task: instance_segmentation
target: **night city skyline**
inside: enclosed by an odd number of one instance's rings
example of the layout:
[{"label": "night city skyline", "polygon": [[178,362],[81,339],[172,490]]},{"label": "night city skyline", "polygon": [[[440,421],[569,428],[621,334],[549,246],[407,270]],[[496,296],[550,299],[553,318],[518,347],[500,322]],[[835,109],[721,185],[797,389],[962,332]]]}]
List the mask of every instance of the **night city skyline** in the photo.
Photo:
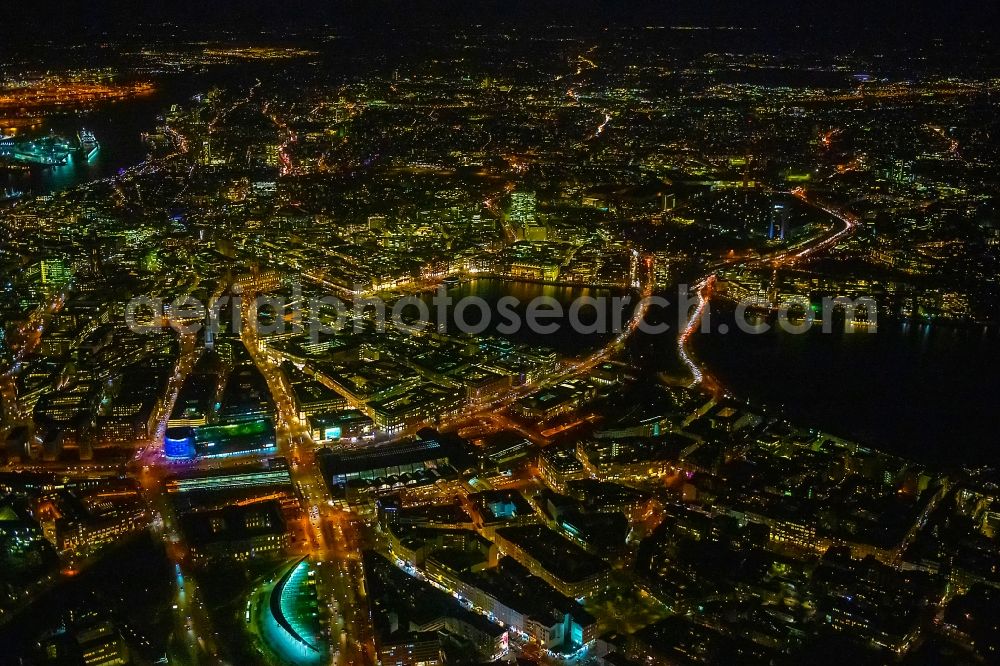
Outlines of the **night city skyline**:
[{"label": "night city skyline", "polygon": [[476,665],[621,666],[692,664],[1000,664],[1000,168],[1000,9],[987,3],[709,2],[346,1],[98,3],[20,3],[6,12],[0,69],[0,664]]}]

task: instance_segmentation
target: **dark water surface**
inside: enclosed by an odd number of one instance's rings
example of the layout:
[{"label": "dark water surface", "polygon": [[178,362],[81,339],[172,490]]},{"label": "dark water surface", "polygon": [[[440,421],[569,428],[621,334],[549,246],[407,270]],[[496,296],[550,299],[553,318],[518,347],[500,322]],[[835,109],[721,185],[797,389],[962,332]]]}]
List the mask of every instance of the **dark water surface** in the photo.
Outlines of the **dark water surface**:
[{"label": "dark water surface", "polygon": [[[713,303],[712,333],[695,334],[692,344],[697,357],[734,395],[757,404],[783,408],[790,419],[804,426],[813,426],[904,457],[941,465],[1000,464],[1000,333],[995,329],[921,325],[899,321],[882,321],[876,332],[861,328],[847,333],[838,321],[827,334],[818,323],[806,334],[792,334],[774,325],[768,333],[754,335],[738,331],[732,311]],[[514,295],[523,305],[542,295],[557,299],[567,310],[573,299],[583,295],[610,298],[622,293],[482,278],[448,291],[453,299],[477,295],[494,307],[500,298]],[[637,334],[626,350],[627,359],[651,375],[662,372],[682,376],[683,368],[676,353],[677,308],[651,310],[651,321],[668,323],[670,331],[659,335]],[[564,354],[579,355],[606,344],[611,335],[576,333],[564,319],[557,333],[542,335],[524,329],[513,335],[518,341],[549,346]],[[720,335],[718,324],[726,324],[729,332]],[[675,291],[665,296],[676,301]],[[632,310],[626,306],[625,319]]]},{"label": "dark water surface", "polygon": [[730,332],[695,335],[692,343],[698,356],[727,388],[741,397],[773,405],[783,405],[791,419],[857,439],[872,446],[910,458],[942,464],[1000,464],[1000,333],[992,329],[921,325],[897,321],[883,321],[875,334],[862,329],[847,334],[838,326],[825,335],[819,326],[800,336],[777,328],[758,336],[734,331],[732,314],[717,310],[712,324],[728,323]]}]

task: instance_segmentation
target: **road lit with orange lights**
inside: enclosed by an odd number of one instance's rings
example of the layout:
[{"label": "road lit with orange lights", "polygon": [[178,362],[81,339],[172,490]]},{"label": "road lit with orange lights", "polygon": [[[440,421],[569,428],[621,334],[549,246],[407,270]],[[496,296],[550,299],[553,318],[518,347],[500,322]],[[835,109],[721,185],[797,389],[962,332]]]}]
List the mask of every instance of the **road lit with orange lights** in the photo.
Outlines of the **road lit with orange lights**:
[{"label": "road lit with orange lights", "polygon": [[257,331],[253,294],[243,293],[243,313],[242,340],[255,363],[266,379],[277,411],[276,425],[278,453],[291,459],[291,477],[306,520],[306,531],[311,559],[316,564],[318,596],[325,612],[335,662],[345,664],[371,664],[375,663],[374,638],[365,596],[364,572],[361,564],[362,536],[354,515],[335,506],[316,459],[316,445],[310,433],[298,417],[290,383],[278,363],[261,349]]},{"label": "road lit with orange lights", "polygon": [[[745,261],[739,257],[726,261],[720,266],[731,266],[743,263],[749,266],[756,265],[768,265],[774,268],[791,266],[817,253],[834,247],[855,232],[859,223],[857,217],[853,214],[811,199],[803,188],[797,188],[790,193],[806,204],[823,212],[844,225],[831,234],[819,237],[807,246],[785,251],[763,258]],[[690,345],[692,335],[701,327],[703,318],[709,307],[717,277],[714,272],[700,280],[694,285],[698,301],[678,339],[678,355],[692,376],[691,386],[700,386],[717,395],[725,394],[725,388],[697,362]]]}]

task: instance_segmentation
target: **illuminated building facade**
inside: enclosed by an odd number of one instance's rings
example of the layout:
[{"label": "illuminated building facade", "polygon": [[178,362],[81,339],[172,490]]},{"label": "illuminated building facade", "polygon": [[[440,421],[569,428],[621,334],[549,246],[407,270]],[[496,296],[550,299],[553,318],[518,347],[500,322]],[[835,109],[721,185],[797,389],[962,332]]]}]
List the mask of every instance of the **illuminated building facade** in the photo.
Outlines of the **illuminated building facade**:
[{"label": "illuminated building facade", "polygon": [[277,559],[285,556],[289,543],[289,537],[279,501],[268,500],[263,502],[240,506],[231,506],[218,510],[185,514],[181,518],[181,527],[190,546],[191,554],[195,561],[206,562],[213,561],[263,559]]},{"label": "illuminated building facade", "polygon": [[260,623],[263,636],[269,648],[282,659],[289,663],[309,665],[326,663],[327,655],[327,642],[322,633],[316,590],[315,571],[307,559],[301,559],[287,568],[260,602]]}]

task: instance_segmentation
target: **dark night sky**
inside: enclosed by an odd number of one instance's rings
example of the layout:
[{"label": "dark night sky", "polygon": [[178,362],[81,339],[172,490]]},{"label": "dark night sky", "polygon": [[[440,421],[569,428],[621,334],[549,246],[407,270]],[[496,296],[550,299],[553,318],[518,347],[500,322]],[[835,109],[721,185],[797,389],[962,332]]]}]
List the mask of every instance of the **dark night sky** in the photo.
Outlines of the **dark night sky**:
[{"label": "dark night sky", "polygon": [[174,22],[211,33],[220,29],[245,31],[299,29],[328,24],[351,29],[381,28],[388,23],[401,27],[417,24],[491,25],[506,24],[543,25],[553,23],[598,26],[627,23],[706,24],[754,25],[764,32],[779,33],[793,26],[810,26],[810,33],[825,42],[856,39],[860,33],[876,38],[904,39],[914,36],[942,35],[949,36],[994,29],[1000,16],[997,2],[990,0],[914,0],[827,1],[805,0],[460,0],[38,0],[4,3],[4,39],[30,39],[42,36],[58,40],[60,34],[85,32],[114,32],[141,23]]}]

